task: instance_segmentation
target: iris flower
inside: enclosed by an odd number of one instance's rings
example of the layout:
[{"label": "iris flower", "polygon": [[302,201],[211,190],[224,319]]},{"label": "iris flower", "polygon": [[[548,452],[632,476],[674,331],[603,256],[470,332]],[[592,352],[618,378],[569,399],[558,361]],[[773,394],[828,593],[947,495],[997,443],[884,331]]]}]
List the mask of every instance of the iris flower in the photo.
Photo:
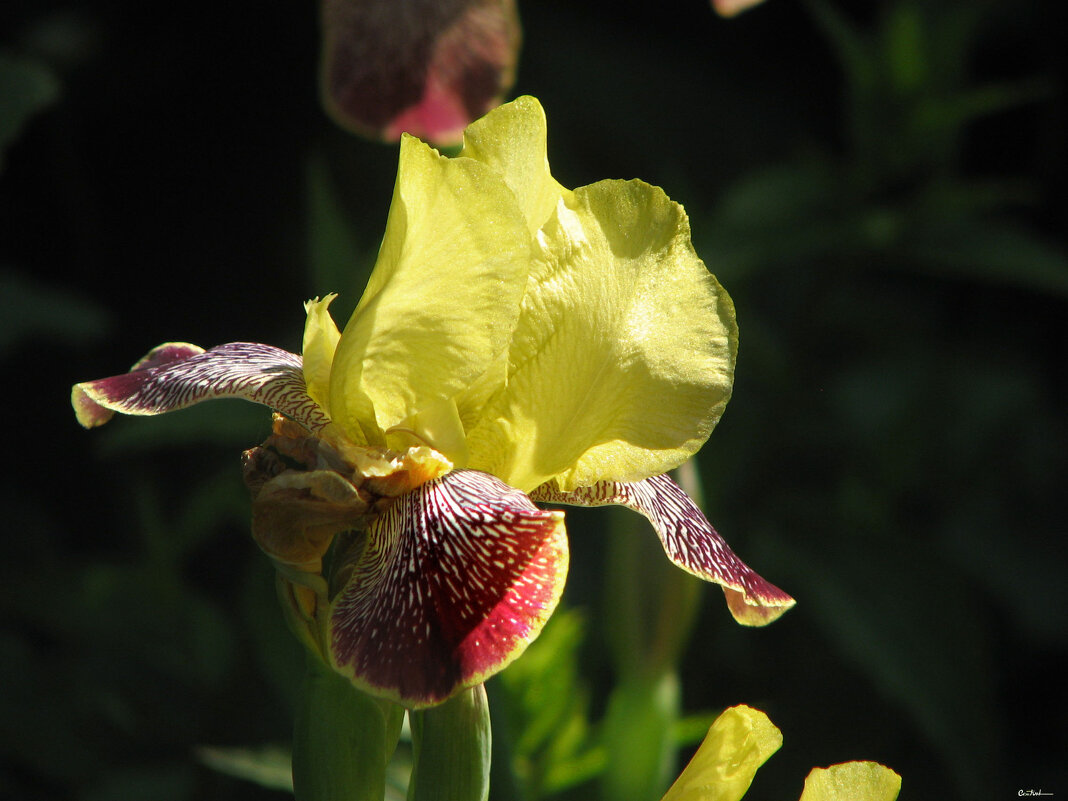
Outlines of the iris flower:
[{"label": "iris flower", "polygon": [[647,516],[674,564],[723,587],[731,614],[743,625],[764,625],[792,606],[794,600],[744,565],[667,473],[698,451],[721,416],[732,389],[737,335],[733,303],[691,248],[687,215],[659,189],[639,181],[603,181],[568,191],[548,171],[545,117],[537,100],[526,96],[496,109],[466,129],[461,155],[447,159],[411,135],[402,138],[397,182],[377,263],[343,334],[329,315],[332,296],[307,302],[302,356],[264,344],[232,343],[205,350],[186,343],[162,344],[123,375],[75,385],[72,398],[79,421],[88,428],[104,423],[116,412],[135,415],[160,414],[213,398],[239,397],[275,410],[274,434],[260,447],[245,453],[245,479],[253,493],[253,536],[277,566],[286,608],[306,644],[359,688],[415,709],[435,705],[505,667],[535,638],[560,598],[569,560],[563,513],[536,504],[623,505]]}]

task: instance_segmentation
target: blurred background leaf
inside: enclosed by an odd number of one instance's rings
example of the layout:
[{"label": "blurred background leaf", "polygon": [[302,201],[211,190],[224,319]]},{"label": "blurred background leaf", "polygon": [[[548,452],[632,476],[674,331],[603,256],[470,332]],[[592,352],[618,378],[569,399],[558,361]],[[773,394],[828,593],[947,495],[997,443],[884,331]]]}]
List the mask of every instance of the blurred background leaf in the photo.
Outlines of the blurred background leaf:
[{"label": "blurred background leaf", "polygon": [[55,101],[60,93],[59,81],[46,65],[34,59],[18,55],[5,48],[0,48],[0,173],[3,169],[6,150],[16,139],[31,117]]},{"label": "blurred background leaf", "polygon": [[100,305],[89,299],[70,292],[58,291],[53,285],[21,275],[17,271],[0,268],[0,358],[5,358],[18,347],[28,347],[42,340],[65,342],[90,341],[103,335],[110,326],[110,320]]}]

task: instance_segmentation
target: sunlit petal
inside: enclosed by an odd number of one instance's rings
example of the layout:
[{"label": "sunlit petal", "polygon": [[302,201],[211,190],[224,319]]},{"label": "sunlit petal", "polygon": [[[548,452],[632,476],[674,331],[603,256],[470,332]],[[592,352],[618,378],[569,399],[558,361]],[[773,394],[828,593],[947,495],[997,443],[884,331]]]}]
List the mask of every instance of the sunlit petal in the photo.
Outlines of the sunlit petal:
[{"label": "sunlit petal", "polygon": [[156,415],[184,408],[203,401],[220,398],[239,398],[262,404],[282,413],[315,431],[329,424],[322,411],[306,392],[300,356],[271,346],[254,343],[228,343],[206,351],[187,343],[168,343],[153,350],[126,374],[75,385],[72,391],[72,402],[79,422],[86,427],[98,426],[108,421],[115,411],[131,415]]},{"label": "sunlit petal", "polygon": [[894,771],[878,763],[857,761],[834,765],[827,768],[814,768],[806,778],[803,792],[800,801],[894,801],[898,796],[901,786],[901,777]]},{"label": "sunlit petal", "polygon": [[528,491],[552,478],[565,490],[609,480],[636,481],[677,467],[704,443],[723,411],[731,392],[737,339],[733,304],[693,251],[685,212],[659,189],[637,181],[606,181],[576,190],[561,200],[553,217],[539,233],[534,265],[510,351],[507,383],[490,402],[468,435],[471,467],[496,474],[514,486]]},{"label": "sunlit petal", "polygon": [[794,599],[764,579],[738,558],[696,505],[670,477],[663,475],[637,482],[606,482],[564,493],[549,485],[544,485],[531,493],[531,499],[540,502],[593,506],[618,504],[637,511],[650,520],[671,561],[688,572],[722,586],[731,613],[740,624],[758,626],[772,622],[795,604]]},{"label": "sunlit petal", "polygon": [[337,669],[362,687],[414,708],[439,703],[461,688],[479,683],[511,662],[537,635],[560,598],[567,569],[567,548],[562,513],[538,510],[525,496],[490,475],[461,469],[426,484],[396,500],[362,540],[356,541],[352,564],[343,568],[344,585],[333,605],[330,635],[331,650]]},{"label": "sunlit petal", "polygon": [[661,801],[739,801],[747,792],[757,771],[764,762],[782,746],[782,734],[763,712],[744,706],[736,706],[726,710],[716,719],[695,755]]},{"label": "sunlit petal", "polygon": [[[379,258],[363,296],[339,341],[332,368],[330,401],[331,417],[354,435],[361,430],[370,444],[385,444],[385,431],[405,424],[467,388],[506,350],[517,318],[530,264],[530,236],[512,191],[486,164],[465,158],[447,159],[410,136],[402,140],[399,173]],[[462,464],[458,454],[418,432],[453,461]]]},{"label": "sunlit petal", "polygon": [[547,129],[544,111],[537,99],[529,96],[523,96],[495,109],[479,120],[471,124],[464,133],[462,155],[485,163],[501,175],[518,200],[532,237],[549,218],[561,197],[568,192],[551,176],[547,156]]}]

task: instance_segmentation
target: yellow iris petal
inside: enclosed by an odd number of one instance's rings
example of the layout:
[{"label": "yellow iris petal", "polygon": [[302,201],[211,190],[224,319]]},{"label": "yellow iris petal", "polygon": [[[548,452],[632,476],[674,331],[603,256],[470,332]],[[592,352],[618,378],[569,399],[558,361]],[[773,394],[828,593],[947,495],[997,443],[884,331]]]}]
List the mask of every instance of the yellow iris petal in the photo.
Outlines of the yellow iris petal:
[{"label": "yellow iris petal", "polygon": [[317,298],[306,302],[305,307],[307,314],[303,340],[303,371],[308,394],[329,416],[329,392],[331,368],[340,333],[328,310],[330,303],[336,298],[336,294],[330,294],[321,300]]},{"label": "yellow iris petal", "polygon": [[[571,193],[552,178],[547,158],[547,129],[544,111],[536,97],[523,96],[498,107],[466,128],[461,155],[485,164],[500,175],[516,197],[532,238],[552,214],[560,198]],[[455,400],[465,431],[475,426],[489,398],[506,383],[508,371],[508,354],[507,349],[481,376]]]},{"label": "yellow iris petal", "polygon": [[530,234],[534,235],[551,215],[559,199],[567,192],[551,175],[547,158],[547,130],[544,112],[536,98],[523,96],[507,104],[498,107],[468,127],[464,134],[464,145],[461,154],[482,162],[500,174],[515,195],[527,220]]},{"label": "yellow iris petal", "polygon": [[894,801],[898,796],[901,786],[901,777],[894,771],[878,763],[858,761],[834,765],[827,768],[814,768],[806,778],[803,792],[800,801]]},{"label": "yellow iris petal", "polygon": [[693,251],[685,211],[657,188],[638,181],[605,181],[578,189],[561,199],[553,216],[538,234],[533,268],[510,351],[507,381],[488,402],[468,433],[471,467],[495,474],[526,492],[552,478],[565,491],[606,480],[636,481],[671,470],[698,450],[718,420],[731,393],[737,338],[733,304]]},{"label": "yellow iris petal", "polygon": [[[507,349],[530,265],[530,232],[510,188],[489,166],[468,158],[447,159],[413,137],[403,137],[397,183],[378,260],[364,294],[341,337],[332,368],[330,399],[331,417],[349,431],[362,431],[372,444],[384,444],[386,432],[447,401],[472,384]],[[429,431],[414,432],[438,449]],[[442,451],[451,458],[457,455],[447,447]]]},{"label": "yellow iris petal", "polygon": [[746,794],[759,767],[782,746],[782,735],[763,712],[743,705],[726,709],[714,723],[691,761],[665,795],[661,801],[738,801]]},{"label": "yellow iris petal", "polygon": [[463,425],[460,419],[455,401],[436,399],[423,406],[420,411],[386,432],[388,447],[398,451],[404,451],[409,448],[429,443],[442,454],[448,454],[453,465],[463,467],[469,461]]}]

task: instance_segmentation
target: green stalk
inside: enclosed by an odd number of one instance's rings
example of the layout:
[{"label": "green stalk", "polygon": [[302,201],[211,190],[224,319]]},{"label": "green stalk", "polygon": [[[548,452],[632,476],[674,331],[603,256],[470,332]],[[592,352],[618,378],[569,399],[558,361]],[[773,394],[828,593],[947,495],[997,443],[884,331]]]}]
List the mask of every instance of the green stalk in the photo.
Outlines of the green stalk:
[{"label": "green stalk", "polygon": [[462,692],[440,706],[409,713],[413,741],[414,761],[407,801],[487,801],[489,793],[491,734],[489,708],[485,688],[481,684]]},{"label": "green stalk", "polygon": [[306,674],[296,717],[293,747],[293,779],[296,801],[383,801],[386,767],[396,747],[404,712],[401,706],[374,698],[354,688],[348,680],[335,672],[314,655],[308,654]]},{"label": "green stalk", "polygon": [[[608,766],[601,778],[600,797],[614,801],[646,801],[662,794],[675,774],[677,751],[674,730],[681,713],[677,665],[689,640],[702,592],[703,583],[671,564],[647,525],[635,516],[622,512],[611,515],[611,533],[605,594],[610,617],[609,634],[618,680],[610,695],[603,725]],[[690,461],[676,474],[681,485],[699,505],[702,497],[696,466]]]},{"label": "green stalk", "polygon": [[677,745],[673,733],[680,714],[680,698],[677,674],[672,668],[656,676],[631,675],[613,688],[603,722],[608,763],[600,779],[600,796],[607,801],[649,801],[660,797],[670,784],[676,772]]}]

